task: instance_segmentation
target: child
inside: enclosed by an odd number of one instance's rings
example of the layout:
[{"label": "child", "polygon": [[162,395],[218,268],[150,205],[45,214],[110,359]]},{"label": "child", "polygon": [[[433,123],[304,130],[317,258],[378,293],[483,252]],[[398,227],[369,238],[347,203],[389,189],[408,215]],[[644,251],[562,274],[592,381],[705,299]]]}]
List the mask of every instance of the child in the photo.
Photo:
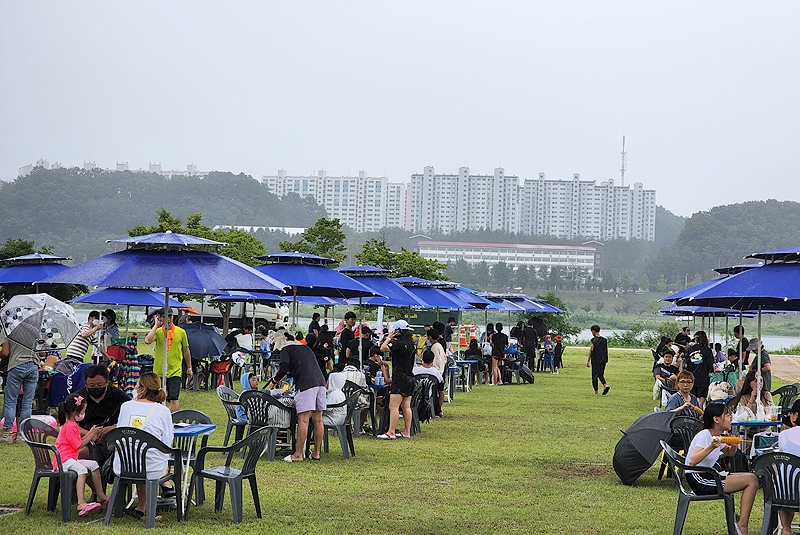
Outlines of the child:
[{"label": "child", "polygon": [[[80,426],[75,422],[83,420],[88,402],[81,395],[73,394],[58,406],[58,421],[61,426],[55,445],[59,452],[64,470],[72,470],[78,474],[76,485],[79,516],[85,516],[100,509],[108,507],[108,497],[103,491],[99,466],[95,460],[78,459],[78,451],[96,437],[98,427],[94,426],[81,438]],[[89,473],[92,477],[88,482],[90,487],[97,497],[97,502],[87,503],[85,499],[85,486]],[[53,459],[54,469],[58,469],[58,465],[54,454]]]},{"label": "child", "polygon": [[543,369],[546,370],[549,368],[551,373],[555,372],[554,371],[553,360],[554,346],[551,340],[550,335],[545,335],[545,342],[543,347],[544,351],[543,357],[544,361]]}]

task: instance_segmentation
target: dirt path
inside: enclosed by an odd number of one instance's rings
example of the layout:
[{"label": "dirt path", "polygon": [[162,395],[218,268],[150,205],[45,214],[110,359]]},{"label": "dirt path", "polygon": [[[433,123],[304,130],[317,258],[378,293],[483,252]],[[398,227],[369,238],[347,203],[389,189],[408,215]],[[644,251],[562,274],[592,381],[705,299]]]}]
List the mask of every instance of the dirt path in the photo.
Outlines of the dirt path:
[{"label": "dirt path", "polygon": [[800,356],[780,355],[771,355],[771,362],[772,374],[789,383],[800,382]]}]

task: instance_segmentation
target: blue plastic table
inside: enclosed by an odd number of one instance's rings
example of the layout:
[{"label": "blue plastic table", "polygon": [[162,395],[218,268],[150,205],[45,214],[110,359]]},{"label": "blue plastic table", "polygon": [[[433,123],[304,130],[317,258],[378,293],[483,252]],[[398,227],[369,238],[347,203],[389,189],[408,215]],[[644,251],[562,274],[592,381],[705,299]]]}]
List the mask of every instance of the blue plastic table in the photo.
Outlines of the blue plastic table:
[{"label": "blue plastic table", "polygon": [[[192,437],[192,443],[189,452],[195,448],[198,437],[213,432],[216,428],[216,424],[191,424],[187,425],[179,424],[174,425],[174,437]],[[190,464],[190,455],[187,455],[183,471],[184,471],[182,487],[182,504],[185,511],[188,488],[188,480]]]}]

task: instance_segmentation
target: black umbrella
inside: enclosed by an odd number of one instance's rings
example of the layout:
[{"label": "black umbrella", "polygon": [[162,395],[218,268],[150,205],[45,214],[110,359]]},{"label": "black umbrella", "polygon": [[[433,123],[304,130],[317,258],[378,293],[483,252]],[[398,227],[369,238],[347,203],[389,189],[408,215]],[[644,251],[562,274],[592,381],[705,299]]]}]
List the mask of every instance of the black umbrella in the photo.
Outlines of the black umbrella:
[{"label": "black umbrella", "polygon": [[217,331],[213,325],[201,323],[188,323],[180,326],[186,331],[190,352],[193,359],[201,360],[213,356],[219,356],[227,345],[226,340]]},{"label": "black umbrella", "polygon": [[537,333],[540,338],[543,338],[548,332],[548,328],[545,322],[541,319],[537,317],[533,317],[533,327]]},{"label": "black umbrella", "polygon": [[616,446],[613,458],[613,466],[615,471],[625,485],[631,485],[645,472],[650,468],[657,459],[662,450],[659,441],[663,440],[667,441],[672,435],[670,423],[677,414],[670,411],[647,413],[640,417],[623,432],[623,436]]}]

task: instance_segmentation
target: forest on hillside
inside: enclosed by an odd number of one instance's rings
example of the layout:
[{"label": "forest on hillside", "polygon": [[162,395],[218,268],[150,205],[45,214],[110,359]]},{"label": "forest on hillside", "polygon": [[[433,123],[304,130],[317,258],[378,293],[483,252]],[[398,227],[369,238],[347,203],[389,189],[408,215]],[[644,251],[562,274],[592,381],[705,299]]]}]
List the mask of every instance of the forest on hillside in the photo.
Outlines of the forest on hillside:
[{"label": "forest on hillside", "polygon": [[708,211],[698,212],[688,219],[674,242],[668,247],[663,248],[647,267],[646,272],[652,283],[662,279],[668,286],[682,288],[688,279],[689,285],[718,277],[713,268],[756,262],[743,257],[753,253],[781,249],[800,245],[800,202],[768,200],[764,201],[754,201],[715,207]]},{"label": "forest on hillside", "polygon": [[[293,194],[280,199],[248,175],[216,172],[204,177],[177,177],[168,180],[157,174],[123,171],[85,170],[78,168],[46,170],[38,167],[29,175],[4,184],[0,191],[3,201],[0,205],[0,243],[19,238],[34,241],[37,247],[47,247],[55,253],[72,257],[77,263],[110,252],[104,240],[127,236],[127,230],[141,224],[149,225],[155,222],[158,210],[164,208],[174,216],[185,220],[189,215],[201,213],[203,225],[228,224],[307,227],[326,214],[324,209],[311,200],[304,200]],[[287,234],[277,232],[276,241],[286,240]]]}]

